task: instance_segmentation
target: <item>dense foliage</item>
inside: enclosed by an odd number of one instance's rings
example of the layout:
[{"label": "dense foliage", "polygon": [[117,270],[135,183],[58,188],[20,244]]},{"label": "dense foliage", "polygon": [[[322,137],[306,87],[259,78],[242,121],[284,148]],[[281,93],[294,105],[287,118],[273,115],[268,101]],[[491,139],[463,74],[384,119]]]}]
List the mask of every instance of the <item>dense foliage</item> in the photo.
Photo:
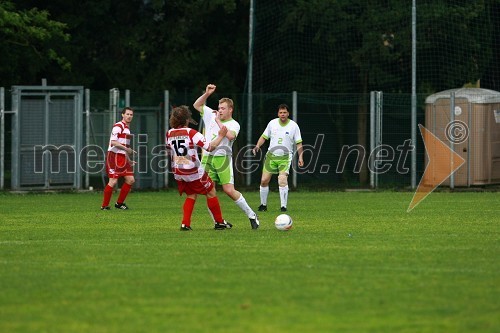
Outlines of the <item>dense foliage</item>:
[{"label": "dense foliage", "polygon": [[[90,0],[86,1],[68,0],[37,1],[33,0],[0,0],[0,7],[0,86],[19,84],[39,84],[42,78],[47,78],[50,84],[79,84],[93,89],[126,88],[136,90],[198,91],[209,81],[216,82],[225,91],[243,92],[247,75],[250,0],[171,0]],[[259,54],[259,61],[265,61],[270,75],[277,71],[288,71],[292,68],[303,68],[303,75],[316,77],[315,84],[299,75],[283,85],[283,91],[297,90],[307,92],[362,92],[376,90],[409,92],[411,73],[411,7],[407,1],[391,0],[377,2],[362,0],[286,0],[279,3],[283,12],[262,13],[263,3],[255,0],[258,19],[275,21],[276,30],[268,33],[284,36],[299,32],[310,34],[309,54],[316,54],[320,48],[328,50],[328,61],[332,66],[330,70],[314,65],[314,60],[297,51],[289,54],[286,59],[277,59],[271,53]],[[488,88],[500,89],[499,71],[492,55],[499,51],[496,41],[499,20],[493,15],[500,9],[499,0],[465,1],[418,1],[419,56],[422,60],[418,65],[419,91],[428,92],[454,87],[481,79]],[[465,46],[451,57],[447,55],[450,45]],[[268,49],[283,47],[279,41]],[[450,19],[456,19],[457,24],[448,24]]]}]

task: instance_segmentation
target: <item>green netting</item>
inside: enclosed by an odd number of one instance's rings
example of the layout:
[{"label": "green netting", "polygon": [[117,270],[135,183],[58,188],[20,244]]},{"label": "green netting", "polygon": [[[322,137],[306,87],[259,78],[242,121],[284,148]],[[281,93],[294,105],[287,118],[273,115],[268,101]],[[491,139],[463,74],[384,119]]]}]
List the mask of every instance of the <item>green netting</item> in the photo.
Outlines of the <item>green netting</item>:
[{"label": "green netting", "polygon": [[[341,93],[366,93],[373,90],[383,91],[387,93],[411,93],[412,53],[412,1],[387,0],[383,1],[350,0],[330,1],[271,1],[255,0],[255,19],[253,41],[253,91],[266,93],[291,91]],[[416,31],[417,93],[431,93],[472,84],[495,90],[500,90],[499,74],[500,70],[495,55],[499,50],[499,15],[500,4],[495,0],[483,1],[453,0],[448,1],[418,0],[416,4]]]}]

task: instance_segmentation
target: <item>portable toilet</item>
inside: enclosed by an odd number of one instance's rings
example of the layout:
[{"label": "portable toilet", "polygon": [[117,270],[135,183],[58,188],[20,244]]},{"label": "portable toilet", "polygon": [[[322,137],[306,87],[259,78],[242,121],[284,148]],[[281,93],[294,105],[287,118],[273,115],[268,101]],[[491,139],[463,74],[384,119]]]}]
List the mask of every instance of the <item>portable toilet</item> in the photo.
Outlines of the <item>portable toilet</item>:
[{"label": "portable toilet", "polygon": [[[500,183],[500,92],[479,88],[459,88],[443,91],[426,97],[425,120],[425,127],[464,159],[465,163],[454,173],[454,186],[466,186],[496,184]],[[442,185],[450,186],[450,177]],[[426,175],[427,178],[433,175]],[[452,111],[453,101],[454,106]]]}]

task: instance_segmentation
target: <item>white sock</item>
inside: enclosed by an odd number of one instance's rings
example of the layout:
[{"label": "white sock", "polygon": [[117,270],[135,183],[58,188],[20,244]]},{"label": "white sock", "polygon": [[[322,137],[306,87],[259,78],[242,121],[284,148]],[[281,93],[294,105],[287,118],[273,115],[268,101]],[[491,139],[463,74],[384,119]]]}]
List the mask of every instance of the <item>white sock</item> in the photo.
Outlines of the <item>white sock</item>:
[{"label": "white sock", "polygon": [[248,218],[253,218],[256,216],[255,212],[250,208],[242,194],[240,197],[240,198],[235,201],[234,201],[239,208],[246,214]]},{"label": "white sock", "polygon": [[287,203],[289,187],[287,186],[289,185],[283,187],[279,187],[280,199],[281,203],[281,207],[287,207]]},{"label": "white sock", "polygon": [[269,192],[269,186],[265,187],[260,186],[260,196],[261,204],[267,206],[267,200]]}]

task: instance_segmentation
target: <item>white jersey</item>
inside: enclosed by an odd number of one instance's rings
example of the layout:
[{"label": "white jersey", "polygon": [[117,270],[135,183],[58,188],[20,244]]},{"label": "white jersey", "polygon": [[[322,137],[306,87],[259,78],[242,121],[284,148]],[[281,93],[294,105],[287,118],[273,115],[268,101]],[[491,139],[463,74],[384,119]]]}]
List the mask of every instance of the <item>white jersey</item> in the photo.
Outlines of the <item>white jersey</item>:
[{"label": "white jersey", "polygon": [[267,126],[262,135],[265,140],[270,139],[268,151],[277,156],[292,155],[293,151],[293,145],[296,144],[301,143],[302,141],[301,135],[299,127],[295,121],[288,119],[287,123],[283,125],[279,118],[275,118],[269,122]]},{"label": "white jersey", "polygon": [[199,165],[201,165],[196,147],[199,147],[205,150],[209,148],[209,143],[201,133],[191,128],[185,127],[181,128],[170,129],[166,134],[167,148],[169,155],[171,158],[171,165],[175,180],[183,180],[189,182],[199,179],[204,175],[204,169]]},{"label": "white jersey", "polygon": [[[235,136],[235,139],[230,141],[227,137],[223,138],[219,146],[213,151],[207,154],[215,156],[232,156],[232,146],[234,141],[239,133],[240,129],[239,123],[235,120],[231,118],[231,119],[222,121],[223,125],[227,127],[228,131],[232,131]],[[205,130],[204,134],[207,140],[213,141],[218,135],[219,127],[215,119],[215,115],[214,110],[204,104],[202,114],[202,118],[205,125]]]},{"label": "white jersey", "polygon": [[109,142],[109,146],[108,151],[113,151],[111,152],[122,154],[126,154],[126,151],[115,146],[111,146],[111,141],[117,141],[124,146],[128,148],[130,147],[131,135],[130,129],[126,123],[121,121],[114,124],[112,130]]}]

